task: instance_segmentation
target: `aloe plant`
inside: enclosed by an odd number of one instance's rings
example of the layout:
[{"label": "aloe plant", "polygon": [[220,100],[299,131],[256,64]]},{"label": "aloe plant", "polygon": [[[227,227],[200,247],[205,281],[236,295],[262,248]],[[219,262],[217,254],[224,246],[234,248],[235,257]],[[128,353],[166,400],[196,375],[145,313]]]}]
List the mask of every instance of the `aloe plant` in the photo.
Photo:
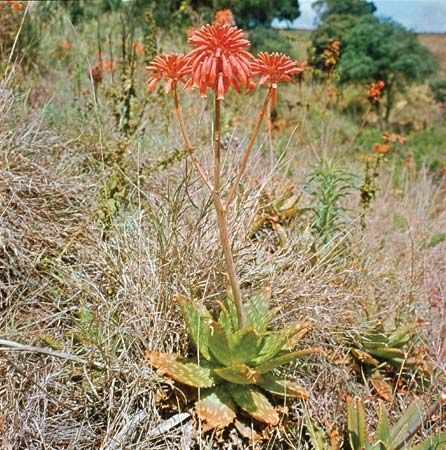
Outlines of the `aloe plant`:
[{"label": "aloe plant", "polygon": [[263,392],[265,391],[278,397],[304,399],[308,398],[308,392],[296,383],[279,378],[271,371],[300,357],[309,355],[319,350],[313,348],[295,351],[295,348],[305,334],[310,331],[311,325],[307,323],[299,323],[291,325],[279,331],[269,331],[268,327],[276,311],[270,308],[270,291],[267,290],[249,298],[244,304],[246,324],[240,328],[233,299],[230,294],[221,308],[218,320],[214,320],[209,311],[199,302],[179,296],[177,298],[187,325],[190,337],[197,350],[197,357],[192,359],[182,358],[176,355],[153,351],[146,352],[148,364],[158,369],[159,373],[185,385],[200,388],[199,397],[195,407],[198,417],[204,421],[204,430],[227,427],[235,418],[239,408],[256,420],[271,425],[276,425],[279,421],[278,413]]},{"label": "aloe plant", "polygon": [[420,357],[416,357],[411,353],[416,335],[414,328],[404,327],[399,328],[395,327],[388,328],[378,321],[373,322],[369,321],[361,328],[358,333],[349,336],[350,340],[354,347],[351,352],[355,359],[360,363],[371,368],[378,368],[385,364],[387,364],[398,369],[403,367],[410,368],[421,367],[425,373],[429,372],[428,367]]},{"label": "aloe plant", "polygon": [[403,449],[418,450],[440,450],[446,448],[446,432],[431,436],[412,447],[410,443],[426,417],[424,411],[423,403],[417,400],[409,407],[395,425],[391,426],[388,413],[385,408],[383,403],[380,403],[379,420],[375,436],[371,439],[368,434],[367,430],[364,406],[362,401],[356,398],[347,400],[348,433],[350,445],[352,450],[395,450]]},{"label": "aloe plant", "polygon": [[300,197],[294,194],[291,186],[279,192],[271,191],[273,192],[262,191],[259,199],[258,210],[249,228],[248,233],[248,238],[255,238],[262,229],[271,228],[274,232],[280,246],[286,245],[288,238],[284,227],[289,221],[297,216],[300,211],[297,207]]}]

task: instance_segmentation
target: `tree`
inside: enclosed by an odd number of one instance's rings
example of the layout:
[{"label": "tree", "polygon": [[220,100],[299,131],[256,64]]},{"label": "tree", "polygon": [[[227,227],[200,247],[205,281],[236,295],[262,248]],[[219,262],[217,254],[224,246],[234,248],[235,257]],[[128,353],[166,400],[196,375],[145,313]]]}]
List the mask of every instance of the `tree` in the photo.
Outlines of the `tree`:
[{"label": "tree", "polygon": [[347,34],[361,21],[374,17],[372,15],[376,10],[376,6],[371,2],[363,0],[318,0],[313,3],[313,9],[315,9],[319,19],[319,25],[312,33],[311,39],[312,43],[309,52],[309,58],[312,65],[324,70],[324,62],[322,57],[324,50],[328,47],[330,42],[334,40],[339,41],[341,45],[341,51],[345,47]]},{"label": "tree", "polygon": [[353,28],[347,37],[339,68],[341,75],[341,81],[345,82],[349,81],[366,82],[382,80],[386,83],[384,91],[386,95],[385,118],[387,123],[394,102],[395,90],[404,88],[408,83],[420,81],[436,72],[436,63],[431,53],[419,43],[415,34],[408,31],[401,25],[389,20],[381,21],[375,19],[360,23]]},{"label": "tree", "polygon": [[377,9],[373,2],[364,0],[316,0],[312,6],[322,21],[325,21],[330,15],[348,15],[358,17],[373,14]]},{"label": "tree", "polygon": [[[237,25],[247,28],[253,28],[260,25],[269,27],[274,18],[291,21],[299,17],[300,14],[298,0],[160,0],[156,1],[152,0],[130,0],[140,7],[144,8],[153,5],[155,15],[164,18],[168,19],[166,25],[171,21],[172,17],[180,8],[187,9],[188,6],[201,13],[207,20],[211,20],[215,11],[223,9],[231,9],[236,19]],[[159,25],[165,25],[163,22]]]}]

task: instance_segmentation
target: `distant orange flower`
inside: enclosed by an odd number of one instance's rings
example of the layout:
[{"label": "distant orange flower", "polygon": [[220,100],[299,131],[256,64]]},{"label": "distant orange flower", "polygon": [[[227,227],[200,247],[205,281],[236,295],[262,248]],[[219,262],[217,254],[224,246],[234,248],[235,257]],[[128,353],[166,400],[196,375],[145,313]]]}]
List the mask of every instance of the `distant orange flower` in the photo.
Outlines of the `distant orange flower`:
[{"label": "distant orange flower", "polygon": [[24,7],[23,6],[22,2],[18,1],[10,1],[9,4],[12,10],[13,11],[15,12],[20,10]]},{"label": "distant orange flower", "polygon": [[66,41],[62,41],[60,45],[59,45],[62,50],[66,51],[70,49],[71,48],[71,44]]},{"label": "distant orange flower", "polygon": [[102,68],[109,71],[113,71],[114,69],[114,65],[113,61],[109,60],[103,60],[102,63]]},{"label": "distant orange flower", "polygon": [[214,25],[218,27],[229,26],[233,26],[235,25],[235,21],[231,10],[229,9],[225,9],[223,10],[217,11],[214,17]]},{"label": "distant orange flower", "polygon": [[153,74],[147,81],[147,88],[148,92],[153,92],[158,82],[162,80],[166,80],[165,89],[166,94],[179,82],[186,83],[186,76],[191,73],[191,68],[186,58],[181,54],[168,54],[166,55],[156,56],[154,60],[148,65],[147,70]]},{"label": "distant orange flower", "polygon": [[90,75],[96,85],[102,82],[103,80],[103,70],[100,64],[98,62],[91,70]]},{"label": "distant orange flower", "polygon": [[134,42],[132,46],[133,49],[136,55],[140,55],[144,53],[144,48],[142,44],[135,42]]},{"label": "distant orange flower", "polygon": [[406,142],[406,138],[403,136],[398,134],[386,132],[383,132],[382,137],[383,141],[387,143],[397,143],[397,142],[402,145],[404,145]]},{"label": "distant orange flower", "polygon": [[241,84],[248,90],[252,89],[254,85],[250,80],[251,75],[250,60],[254,57],[244,49],[249,48],[250,44],[242,30],[227,26],[218,28],[214,25],[205,25],[194,32],[187,42],[195,48],[186,56],[191,65],[191,78],[185,88],[198,88],[201,96],[206,97],[208,87],[217,93],[217,99],[222,100],[231,86],[239,93]]},{"label": "distant orange flower", "polygon": [[383,144],[375,143],[373,147],[375,153],[382,154],[386,154],[390,150],[390,146],[388,145]]},{"label": "distant orange flower", "polygon": [[373,103],[375,103],[379,101],[381,97],[382,90],[383,90],[385,86],[385,82],[381,80],[371,84],[368,88],[367,95],[368,99]]},{"label": "distant orange flower", "polygon": [[251,65],[252,72],[252,76],[259,76],[260,78],[259,84],[266,84],[273,89],[272,105],[275,106],[276,102],[276,96],[277,84],[280,82],[288,82],[292,81],[292,75],[296,75],[302,73],[303,69],[299,67],[297,62],[292,60],[287,56],[281,53],[269,53],[261,52]]}]

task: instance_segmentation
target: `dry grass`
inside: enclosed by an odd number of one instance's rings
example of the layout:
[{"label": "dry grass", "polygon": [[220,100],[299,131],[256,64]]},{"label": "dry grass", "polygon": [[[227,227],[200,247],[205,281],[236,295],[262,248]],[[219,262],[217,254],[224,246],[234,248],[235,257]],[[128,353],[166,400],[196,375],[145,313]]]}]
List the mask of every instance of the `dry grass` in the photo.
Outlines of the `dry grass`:
[{"label": "dry grass", "polygon": [[441,77],[444,78],[446,75],[446,35],[442,34],[419,34],[418,38],[422,44],[426,46],[433,54],[437,60],[439,64],[440,72]]},{"label": "dry grass", "polygon": [[[4,86],[0,87],[0,201],[0,327],[2,339],[49,350],[44,354],[34,349],[19,352],[5,344],[0,349],[0,440],[4,449],[101,449],[248,448],[233,432],[200,437],[191,418],[157,437],[153,430],[179,411],[189,411],[184,392],[171,386],[144,363],[144,350],[174,351],[185,355],[190,350],[183,322],[172,299],[175,293],[195,296],[210,306],[225,294],[226,280],[210,198],[198,183],[188,163],[178,162],[159,172],[144,174],[144,166],[160,158],[159,149],[180,146],[178,131],[173,124],[166,133],[147,122],[151,133],[144,147],[136,137],[127,147],[128,202],[115,218],[106,238],[97,217],[100,190],[111,169],[101,162],[113,145],[113,130],[100,130],[105,142],[94,142],[95,135],[69,139],[50,130],[43,110],[27,111],[25,100]],[[330,154],[339,123],[310,124],[306,117],[280,148],[285,158],[272,167],[270,157],[280,153],[263,148],[257,151],[232,216],[236,260],[245,293],[271,284],[274,304],[280,308],[275,327],[295,320],[313,322],[314,331],[303,344],[322,347],[326,353],[292,366],[286,374],[306,386],[310,393],[309,402],[290,404],[287,427],[278,428],[260,447],[265,449],[306,448],[302,425],[308,416],[327,428],[331,423],[342,437],[345,431],[345,395],[359,395],[368,399],[368,411],[378,404],[377,396],[349,361],[345,332],[356,328],[359,314],[370,300],[379,305],[382,317],[398,316],[419,325],[419,337],[434,372],[429,385],[410,375],[402,377],[391,411],[396,415],[417,396],[429,403],[445,382],[446,243],[429,248],[423,245],[446,224],[445,181],[434,181],[429,173],[405,171],[405,184],[397,191],[391,173],[383,175],[383,188],[367,217],[368,227],[361,232],[358,218],[352,214],[346,250],[337,257],[322,249],[316,259],[309,254],[311,239],[308,220],[302,216],[287,229],[289,241],[285,247],[270,253],[267,245],[272,236],[265,234],[265,241],[249,241],[245,234],[256,210],[261,188],[293,183],[300,193],[311,163],[322,154]],[[225,170],[229,173],[237,158],[236,142],[247,138],[237,129],[230,145]],[[345,207],[357,208],[357,193],[349,198]],[[445,417],[438,417],[433,427],[445,428]],[[211,111],[195,119],[207,125]],[[303,195],[300,206],[308,206],[310,200]],[[96,133],[92,112],[88,124]],[[357,161],[347,164],[357,172]],[[152,116],[161,115],[157,104]]]}]

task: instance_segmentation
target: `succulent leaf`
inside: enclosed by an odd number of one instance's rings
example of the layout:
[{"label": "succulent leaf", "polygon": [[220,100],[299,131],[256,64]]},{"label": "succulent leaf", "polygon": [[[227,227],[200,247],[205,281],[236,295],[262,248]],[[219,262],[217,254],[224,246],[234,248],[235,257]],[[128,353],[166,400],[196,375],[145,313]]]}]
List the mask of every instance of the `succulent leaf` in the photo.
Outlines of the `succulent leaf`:
[{"label": "succulent leaf", "polygon": [[186,322],[191,339],[198,351],[205,359],[210,360],[210,356],[208,348],[208,341],[210,332],[209,325],[212,322],[212,318],[206,307],[198,302],[183,296],[178,295],[176,298],[182,311],[184,319]]},{"label": "succulent leaf", "polygon": [[279,417],[277,412],[265,396],[254,386],[240,386],[232,385],[230,389],[232,397],[241,408],[255,419],[261,422],[271,425],[276,425],[279,421]]},{"label": "succulent leaf", "polygon": [[203,388],[211,387],[215,385],[216,381],[209,366],[205,367],[189,360],[179,360],[175,355],[154,351],[147,351],[145,355],[147,362],[152,366],[158,369],[158,371],[161,375],[165,375],[174,380],[186,385]]},{"label": "succulent leaf", "polygon": [[350,445],[353,450],[360,450],[366,448],[369,444],[367,436],[366,425],[365,413],[363,405],[360,399],[355,398],[353,399],[347,399],[347,410],[348,430]]},{"label": "succulent leaf", "polygon": [[264,337],[259,346],[258,355],[251,360],[251,363],[256,366],[260,365],[276,356],[284,347],[287,341],[287,335],[282,332],[277,332],[275,333],[270,333],[265,336]]},{"label": "succulent leaf", "polygon": [[250,384],[254,384],[258,382],[260,378],[259,372],[254,369],[249,367],[244,364],[240,364],[234,366],[214,369],[215,374],[227,381],[232,383],[245,385]]},{"label": "succulent leaf", "polygon": [[246,317],[246,325],[252,327],[259,335],[263,334],[266,330],[275,312],[270,310],[271,288],[267,287],[262,291],[250,297],[244,305]]},{"label": "succulent leaf", "polygon": [[379,414],[379,419],[376,434],[376,438],[379,442],[380,446],[380,450],[384,450],[390,447],[391,442],[390,441],[390,430],[389,419],[387,411],[383,403],[381,401],[379,404],[380,411]]},{"label": "succulent leaf", "polygon": [[228,337],[232,364],[242,364],[246,363],[252,359],[257,354],[258,350],[258,344],[259,338],[252,328],[244,328],[237,331]]},{"label": "succulent leaf", "polygon": [[405,352],[400,349],[395,348],[391,348],[379,347],[381,348],[372,349],[368,349],[368,353],[375,357],[384,359],[389,361],[394,360],[402,360],[404,361],[406,356]]},{"label": "succulent leaf", "polygon": [[278,378],[271,374],[266,374],[261,376],[261,377],[257,384],[265,390],[276,396],[287,398],[296,398],[305,400],[308,399],[309,395],[307,390],[296,383],[286,380]]},{"label": "succulent leaf", "polygon": [[412,448],[411,450],[444,450],[446,447],[446,432],[440,434],[432,436],[429,437],[420,443],[413,447]]},{"label": "succulent leaf", "polygon": [[315,348],[311,348],[303,350],[284,354],[276,357],[256,367],[256,369],[260,374],[264,374],[272,370],[281,366],[282,365],[292,361],[298,358],[320,352],[320,350]]},{"label": "succulent leaf", "polygon": [[408,435],[418,426],[423,417],[423,402],[420,400],[415,400],[410,406],[396,424],[391,428],[390,433],[390,438],[392,447],[397,447],[401,444],[406,440]]},{"label": "succulent leaf", "polygon": [[287,350],[292,351],[300,342],[305,335],[310,332],[313,327],[312,323],[306,322],[298,323],[292,325],[281,332],[281,333],[285,334],[286,338],[286,343],[281,350]]},{"label": "succulent leaf", "polygon": [[221,429],[232,423],[236,416],[236,406],[230,395],[226,391],[225,389],[220,386],[215,388],[201,390],[201,399],[196,403],[195,407],[198,417],[206,423],[203,424],[204,432],[214,428]]},{"label": "succulent leaf", "polygon": [[306,429],[311,441],[312,446],[314,450],[325,450],[328,446],[328,442],[325,434],[323,430],[315,425],[314,421],[309,418],[306,422]]},{"label": "succulent leaf", "polygon": [[233,331],[239,328],[238,318],[237,311],[235,306],[235,302],[232,291],[230,288],[228,288],[227,297],[224,304],[228,312],[231,319]]},{"label": "succulent leaf", "polygon": [[218,362],[225,366],[232,366],[231,354],[228,339],[225,331],[223,327],[217,322],[213,322],[210,326],[211,327],[208,343],[208,347],[211,353],[215,358]]},{"label": "succulent leaf", "polygon": [[375,367],[380,365],[380,363],[377,359],[373,358],[370,354],[361,350],[353,348],[351,351],[352,355],[360,362],[364,364],[370,365]]}]

